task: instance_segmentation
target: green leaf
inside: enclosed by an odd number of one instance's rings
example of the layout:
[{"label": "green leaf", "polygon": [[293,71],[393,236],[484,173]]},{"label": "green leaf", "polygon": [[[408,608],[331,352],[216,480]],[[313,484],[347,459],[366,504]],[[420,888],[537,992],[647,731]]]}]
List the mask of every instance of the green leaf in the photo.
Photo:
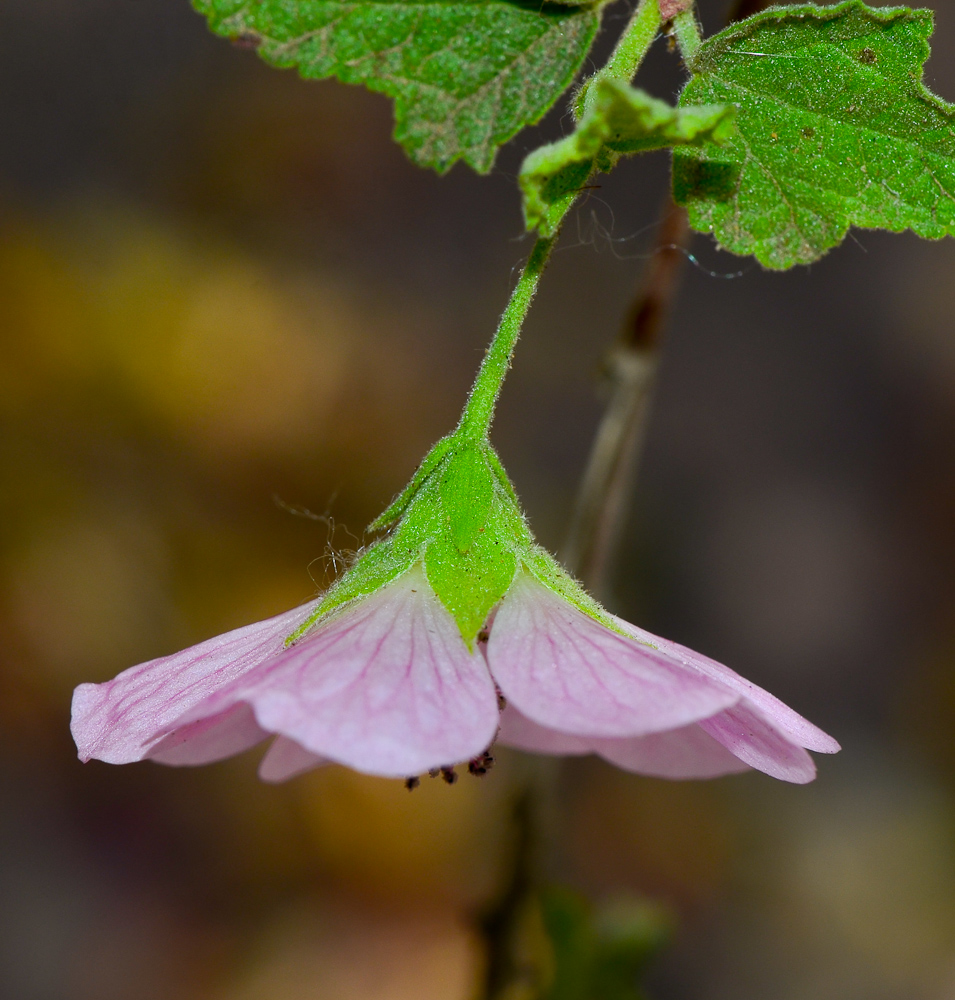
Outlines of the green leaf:
[{"label": "green leaf", "polygon": [[526,157],[518,177],[524,196],[525,221],[529,229],[538,228],[543,235],[551,236],[573,199],[595,169],[610,170],[621,156],[677,145],[699,145],[705,142],[722,143],[732,134],[736,108],[725,104],[694,107],[675,108],[619,81],[598,79],[587,99],[584,113],[575,132],[563,139],[535,150]]},{"label": "green leaf", "polygon": [[282,68],[296,67],[303,77],[316,79],[334,76],[346,83],[362,85],[395,98],[395,138],[417,164],[445,172],[460,158],[482,173],[490,170],[498,147],[527,125],[538,121],[569,85],[582,64],[599,25],[600,14],[595,3],[574,5],[513,0],[192,0],[197,10],[206,16],[213,32],[256,45],[265,61]]},{"label": "green leaf", "polygon": [[929,92],[921,81],[933,27],[932,11],[904,8],[871,9],[858,0],[828,7],[809,5],[770,8],[705,41],[691,67],[693,74],[679,103],[730,102],[739,105],[738,134],[725,147],[705,146],[701,151],[681,150],[674,154],[674,198],[687,206],[693,228],[714,234],[721,245],[737,254],[754,254],[765,267],[780,269],[814,261],[843,240],[850,226],[901,231],[909,227],[923,237],[936,238],[955,233],[955,108]]},{"label": "green leaf", "polygon": [[432,448],[421,463],[408,485],[377,518],[368,525],[367,532],[384,530],[400,518],[422,486],[439,465],[451,447],[452,439],[450,435],[439,440]]}]

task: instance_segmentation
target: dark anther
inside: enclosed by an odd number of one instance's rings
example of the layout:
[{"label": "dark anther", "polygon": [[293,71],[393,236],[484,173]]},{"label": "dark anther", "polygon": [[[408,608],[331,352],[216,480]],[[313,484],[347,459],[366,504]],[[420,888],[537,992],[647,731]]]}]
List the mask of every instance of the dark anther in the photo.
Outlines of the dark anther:
[{"label": "dark anther", "polygon": [[431,778],[436,778],[441,772],[441,768],[431,768],[428,773]]},{"label": "dark anther", "polygon": [[409,792],[420,786],[420,780],[418,776],[411,776],[406,778],[404,783],[405,787]]},{"label": "dark anther", "polygon": [[481,629],[477,635],[477,642],[487,642],[489,637],[488,629]]},{"label": "dark anther", "polygon": [[477,777],[484,777],[494,764],[494,758],[488,751],[469,761],[468,768],[470,774]]},{"label": "dark anther", "polygon": [[497,692],[498,704],[499,711],[503,711],[507,706],[507,702],[505,696],[499,691]]},{"label": "dark anther", "polygon": [[457,780],[457,775],[453,767],[444,767],[439,770],[444,781],[448,784],[454,784]]}]

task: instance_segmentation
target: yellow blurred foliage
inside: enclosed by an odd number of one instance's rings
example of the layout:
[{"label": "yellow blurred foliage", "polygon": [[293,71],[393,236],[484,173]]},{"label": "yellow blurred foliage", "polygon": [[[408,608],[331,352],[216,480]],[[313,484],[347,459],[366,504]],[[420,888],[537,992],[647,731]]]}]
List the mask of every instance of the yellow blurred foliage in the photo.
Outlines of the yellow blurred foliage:
[{"label": "yellow blurred foliage", "polygon": [[343,907],[317,912],[292,911],[285,914],[267,931],[244,975],[217,1000],[468,1000],[472,996],[480,958],[478,942],[459,915],[450,909],[372,911]]},{"label": "yellow blurred foliage", "polygon": [[57,386],[68,391],[79,384],[134,401],[144,416],[213,454],[288,448],[332,430],[334,406],[350,374],[350,360],[367,335],[359,318],[332,284],[281,278],[232,247],[189,241],[149,221],[119,216],[91,241],[101,252],[91,254],[78,237],[38,240],[36,231],[7,233],[0,246],[0,322],[8,360],[0,368],[4,409],[28,407]]},{"label": "yellow blurred foliage", "polygon": [[440,898],[475,905],[495,891],[499,871],[502,842],[501,805],[509,787],[507,767],[502,764],[486,779],[476,779],[464,772],[455,785],[449,787],[439,778],[422,777],[421,786],[410,793],[399,781],[369,777],[340,767],[327,767],[311,773],[297,784],[306,822],[326,870],[365,893],[400,896],[412,902]]}]

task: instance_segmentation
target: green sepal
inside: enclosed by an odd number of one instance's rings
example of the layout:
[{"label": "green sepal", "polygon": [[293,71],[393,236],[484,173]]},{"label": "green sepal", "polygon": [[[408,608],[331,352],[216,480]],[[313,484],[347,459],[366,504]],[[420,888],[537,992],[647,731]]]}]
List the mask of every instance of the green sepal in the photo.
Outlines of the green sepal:
[{"label": "green sepal", "polygon": [[279,68],[296,68],[303,77],[313,79],[332,77],[388,95],[395,100],[395,138],[417,164],[444,172],[461,159],[481,173],[490,170],[498,148],[526,126],[539,120],[565,91],[584,62],[600,23],[599,3],[534,3],[510,0],[192,0],[215,33],[255,46],[262,59]]},{"label": "green sepal", "polygon": [[425,567],[428,580],[439,598],[455,619],[466,642],[471,645],[486,622],[491,610],[504,596],[514,577],[517,566],[517,556],[493,525],[489,524],[463,555],[448,535],[439,536],[428,546],[425,557]]},{"label": "green sepal", "polygon": [[812,262],[843,240],[850,226],[901,231],[908,228],[929,239],[955,234],[955,107],[930,92],[921,81],[933,27],[933,12],[905,7],[872,8],[857,0],[828,7],[805,5],[770,8],[715,35],[702,45],[690,67],[694,74],[680,97],[680,105],[717,101],[738,104],[738,134],[723,146],[674,152],[673,188],[675,200],[687,207],[692,227],[713,234],[722,247],[741,255],[752,254],[767,268],[780,269]]},{"label": "green sepal", "polygon": [[537,228],[543,236],[551,236],[573,200],[595,170],[608,171],[614,167],[621,156],[674,146],[724,142],[733,134],[736,111],[733,105],[721,104],[676,108],[620,81],[597,78],[583,102],[583,115],[575,131],[563,139],[535,150],[526,157],[520,171],[519,180],[524,196],[524,217],[528,229]]},{"label": "green sepal", "polygon": [[385,539],[371,545],[362,551],[354,563],[325,594],[322,600],[305,622],[286,639],[286,645],[293,643],[320,621],[341,607],[360,597],[368,596],[393,581],[409,569],[419,559],[421,554],[410,549],[396,546],[393,539]]},{"label": "green sepal", "polygon": [[530,534],[520,514],[520,504],[515,490],[505,470],[495,449],[489,446],[486,450],[486,456],[496,481],[498,487],[503,490],[513,509],[518,515],[521,524],[530,539]]},{"label": "green sepal", "polygon": [[587,615],[600,622],[610,629],[621,634],[627,634],[620,628],[609,614],[560,564],[546,549],[535,543],[524,551],[522,561],[526,570],[548,589],[558,594]]},{"label": "green sepal", "polygon": [[463,555],[468,551],[486,525],[494,496],[494,480],[484,453],[485,449],[477,442],[455,450],[443,467],[440,482],[440,493],[451,538],[458,551]]},{"label": "green sepal", "polygon": [[384,530],[400,518],[417,492],[447,454],[450,447],[452,438],[448,435],[437,442],[428,453],[405,488],[379,516],[371,522],[366,530],[370,533]]}]

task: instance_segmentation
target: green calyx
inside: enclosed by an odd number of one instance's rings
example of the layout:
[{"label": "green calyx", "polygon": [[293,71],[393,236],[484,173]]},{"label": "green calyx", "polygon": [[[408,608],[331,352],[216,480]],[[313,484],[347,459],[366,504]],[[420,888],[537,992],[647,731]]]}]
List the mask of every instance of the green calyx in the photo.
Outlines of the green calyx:
[{"label": "green calyx", "polygon": [[387,585],[421,562],[432,589],[454,618],[465,641],[472,647],[494,606],[503,598],[518,572],[524,570],[591,616],[614,628],[606,613],[535,540],[518,505],[517,497],[497,455],[486,437],[475,438],[460,428],[434,445],[406,488],[368,530],[388,532],[364,550],[352,566],[327,593],[308,620],[286,642],[293,642],[340,607]]}]

